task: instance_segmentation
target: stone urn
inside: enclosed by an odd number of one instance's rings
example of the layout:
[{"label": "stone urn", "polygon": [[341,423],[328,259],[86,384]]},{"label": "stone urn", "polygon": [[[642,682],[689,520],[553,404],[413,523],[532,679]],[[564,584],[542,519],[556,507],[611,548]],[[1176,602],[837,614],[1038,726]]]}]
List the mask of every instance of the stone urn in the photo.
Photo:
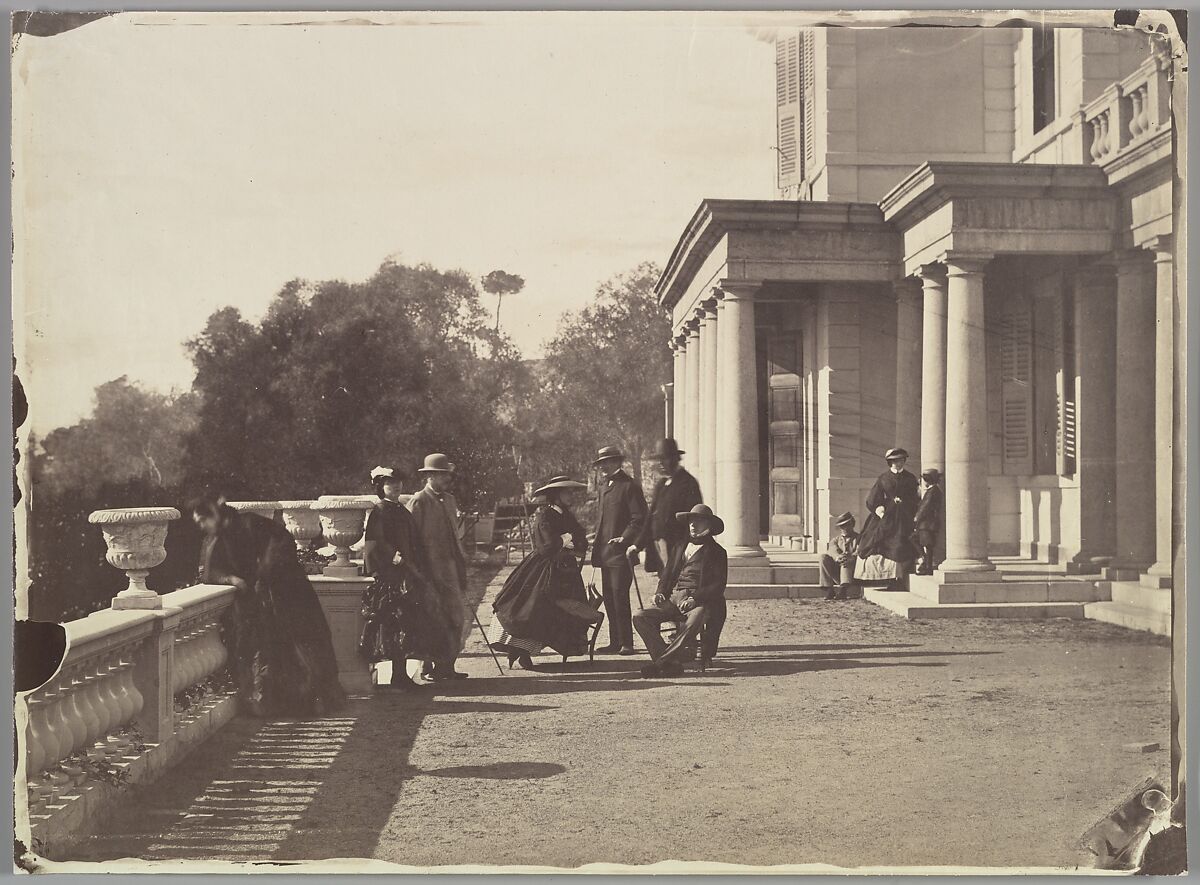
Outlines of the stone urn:
[{"label": "stone urn", "polygon": [[277,501],[240,501],[236,502],[227,502],[228,506],[239,512],[250,512],[273,520],[275,512],[281,508],[281,502]]},{"label": "stone urn", "polygon": [[321,535],[321,524],[319,516],[313,508],[316,502],[308,500],[285,500],[278,502],[282,513],[282,518],[285,526],[296,542],[298,550],[302,552],[308,549],[311,542]]},{"label": "stone urn", "polygon": [[352,496],[322,496],[312,505],[319,517],[322,535],[335,549],[336,560],[322,570],[326,576],[347,578],[360,576],[359,567],[350,560],[350,548],[364,536],[366,512],[373,508],[373,502],[362,497]]},{"label": "stone urn", "polygon": [[106,560],[114,567],[125,571],[129,580],[127,587],[112,600],[113,610],[144,609],[162,609],[162,598],[146,586],[148,571],[166,559],[165,542],[169,522],[180,517],[180,511],[167,507],[149,507],[100,510],[90,514],[89,522],[100,527],[107,546]]}]

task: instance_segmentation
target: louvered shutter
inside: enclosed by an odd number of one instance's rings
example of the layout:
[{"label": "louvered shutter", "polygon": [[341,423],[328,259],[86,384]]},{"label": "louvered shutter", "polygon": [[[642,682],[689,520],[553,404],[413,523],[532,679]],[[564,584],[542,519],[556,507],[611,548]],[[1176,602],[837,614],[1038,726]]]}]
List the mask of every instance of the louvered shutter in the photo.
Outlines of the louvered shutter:
[{"label": "louvered shutter", "polygon": [[1033,408],[1032,322],[1030,302],[1023,296],[1010,294],[1003,304],[1000,316],[1001,354],[1002,446],[1004,473],[1008,475],[1030,475],[1033,470],[1032,428]]},{"label": "louvered shutter", "polygon": [[1076,472],[1077,393],[1076,382],[1074,302],[1073,293],[1066,289],[1058,303],[1058,326],[1061,358],[1058,375],[1058,396],[1059,406],[1057,439],[1058,443],[1058,473],[1063,476],[1073,476]]},{"label": "louvered shutter", "polygon": [[800,183],[800,128],[799,33],[788,36],[776,37],[777,141],[778,171],[778,186],[781,190]]},{"label": "louvered shutter", "polygon": [[801,122],[800,140],[803,148],[801,154],[803,161],[800,173],[801,178],[806,178],[808,173],[815,165],[815,86],[814,47],[815,33],[812,29],[802,32],[801,43],[800,76],[802,85],[800,94]]}]

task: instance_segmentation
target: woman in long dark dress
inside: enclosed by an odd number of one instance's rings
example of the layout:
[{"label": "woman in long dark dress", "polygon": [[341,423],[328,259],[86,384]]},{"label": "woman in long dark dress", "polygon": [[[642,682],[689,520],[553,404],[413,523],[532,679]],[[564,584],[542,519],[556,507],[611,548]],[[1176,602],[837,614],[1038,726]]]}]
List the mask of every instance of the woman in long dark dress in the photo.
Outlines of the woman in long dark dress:
[{"label": "woman in long dark dress", "polygon": [[246,712],[255,716],[288,715],[322,715],[342,704],[346,696],[337,678],[337,665],[327,620],[315,592],[297,558],[295,542],[284,526],[257,514],[232,510],[221,498],[207,496],[196,499],[189,506],[193,518],[206,535],[201,558],[201,580],[206,583],[231,585],[236,588],[233,604],[225,622],[223,634],[240,702]]},{"label": "woman in long dark dress", "polygon": [[535,491],[533,497],[542,499],[532,519],[531,531],[533,550],[510,574],[493,605],[494,620],[489,639],[492,648],[508,655],[510,667],[518,663],[526,669],[535,669],[531,657],[549,646],[564,657],[586,654],[588,645],[588,626],[600,624],[604,616],[589,604],[579,567],[587,546],[585,532],[568,507],[567,496],[571,490],[586,488],[585,484],[571,480],[566,476],[557,476]]},{"label": "woman in long dark dress", "polygon": [[902,448],[892,448],[885,454],[889,469],[876,480],[865,501],[868,512],[859,541],[855,578],[862,582],[885,581],[894,589],[903,586],[916,554],[912,541],[914,518],[919,502],[918,482],[915,476],[904,468],[909,454]]},{"label": "woman in long dark dress", "polygon": [[360,653],[372,664],[386,659],[392,663],[391,683],[376,687],[409,690],[421,687],[407,672],[408,658],[429,661],[443,659],[451,644],[451,631],[429,577],[429,565],[412,515],[399,500],[402,478],[394,469],[378,467],[370,475],[379,501],[366,518],[364,557],[365,571],[375,579],[363,592],[362,607],[365,624],[360,642]]}]

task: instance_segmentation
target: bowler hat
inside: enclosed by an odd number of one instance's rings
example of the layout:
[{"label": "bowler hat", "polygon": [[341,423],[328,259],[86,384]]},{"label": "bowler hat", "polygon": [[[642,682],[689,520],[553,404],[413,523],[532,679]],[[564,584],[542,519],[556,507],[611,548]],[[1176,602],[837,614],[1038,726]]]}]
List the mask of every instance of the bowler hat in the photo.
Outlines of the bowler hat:
[{"label": "bowler hat", "polygon": [[896,447],[888,450],[885,455],[885,460],[888,461],[896,460],[902,458],[908,459],[909,455],[908,452],[902,448]]},{"label": "bowler hat", "polygon": [[852,525],[857,521],[851,512],[845,512],[836,518],[836,526]]},{"label": "bowler hat", "polygon": [[592,464],[596,465],[606,460],[614,459],[619,459],[624,460],[625,456],[620,450],[618,446],[603,446],[597,453],[597,457],[593,460]]},{"label": "bowler hat", "polygon": [[664,438],[656,444],[652,457],[659,460],[673,459],[677,459],[685,453],[683,450],[679,449],[675,438]]},{"label": "bowler hat", "polygon": [[542,494],[547,491],[557,489],[587,489],[587,484],[572,479],[566,475],[553,476],[547,483],[533,491],[531,497],[535,497]]},{"label": "bowler hat", "polygon": [[454,464],[450,462],[447,456],[441,453],[434,453],[425,457],[423,467],[418,470],[418,473],[453,473],[455,469]]},{"label": "bowler hat", "polygon": [[940,481],[941,477],[940,471],[935,468],[931,468],[921,473],[921,478],[930,483],[934,483]]},{"label": "bowler hat", "polygon": [[676,518],[690,522],[701,520],[706,521],[710,527],[710,533],[715,536],[723,532],[724,528],[724,521],[714,514],[710,507],[704,504],[697,504],[689,511],[676,513]]}]

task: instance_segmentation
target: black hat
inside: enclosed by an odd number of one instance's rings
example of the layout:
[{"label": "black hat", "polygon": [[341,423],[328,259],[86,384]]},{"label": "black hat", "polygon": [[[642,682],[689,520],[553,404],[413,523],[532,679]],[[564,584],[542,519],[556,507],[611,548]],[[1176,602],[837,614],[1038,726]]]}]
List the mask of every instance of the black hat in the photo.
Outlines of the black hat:
[{"label": "black hat", "polygon": [[664,438],[656,444],[652,457],[659,460],[673,459],[677,459],[685,453],[683,450],[679,449],[675,438]]},{"label": "black hat", "polygon": [[909,453],[905,449],[897,447],[888,450],[885,455],[885,460],[889,462],[898,459],[903,458],[907,459],[909,457]]},{"label": "black hat", "polygon": [[543,485],[532,492],[531,497],[535,497],[542,494],[547,491],[557,489],[587,489],[587,484],[572,479],[566,475],[559,475],[553,477]]},{"label": "black hat", "polygon": [[838,516],[836,520],[836,526],[852,525],[857,521],[852,513],[847,511]]},{"label": "black hat", "polygon": [[723,532],[725,523],[717,516],[713,512],[709,506],[702,504],[697,504],[689,511],[676,513],[676,518],[690,522],[702,520],[709,524],[711,534],[715,536]]},{"label": "black hat", "polygon": [[940,481],[941,477],[940,471],[935,468],[931,468],[921,473],[921,478],[927,482],[932,484]]},{"label": "black hat", "polygon": [[618,446],[603,446],[597,453],[597,457],[593,460],[592,464],[597,465],[603,461],[614,459],[620,459],[624,461],[625,455],[620,450]]}]

